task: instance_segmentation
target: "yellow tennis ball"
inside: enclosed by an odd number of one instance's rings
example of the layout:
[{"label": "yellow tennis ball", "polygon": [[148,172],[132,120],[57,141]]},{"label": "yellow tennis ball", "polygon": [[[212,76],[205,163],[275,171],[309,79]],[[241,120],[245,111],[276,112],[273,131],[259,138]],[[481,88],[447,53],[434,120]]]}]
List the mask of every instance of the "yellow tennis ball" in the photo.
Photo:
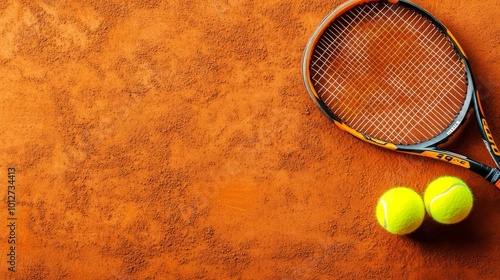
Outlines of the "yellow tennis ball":
[{"label": "yellow tennis ball", "polygon": [[376,216],[379,224],[391,233],[402,235],[410,233],[416,230],[423,222],[425,214],[425,208],[421,196],[411,189],[404,187],[397,187],[389,190],[382,195],[378,202],[376,209]]},{"label": "yellow tennis ball", "polygon": [[448,224],[454,224],[459,222],[466,218],[472,210],[473,202],[473,197],[471,191],[464,181],[458,178],[450,176],[443,176],[432,181],[428,186],[424,194],[424,199],[425,207],[430,216],[439,223]]}]

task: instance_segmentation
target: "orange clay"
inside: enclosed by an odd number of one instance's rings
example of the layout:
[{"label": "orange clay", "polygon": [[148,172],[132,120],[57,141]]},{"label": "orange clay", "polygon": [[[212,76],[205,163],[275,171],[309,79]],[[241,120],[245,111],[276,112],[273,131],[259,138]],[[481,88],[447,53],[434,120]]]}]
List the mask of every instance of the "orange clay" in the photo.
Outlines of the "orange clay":
[{"label": "orange clay", "polygon": [[[468,278],[498,279],[500,248],[498,193],[482,178],[465,170],[441,162],[398,154],[355,142],[350,135],[332,127],[310,101],[299,77],[299,63],[307,38],[331,7],[342,1],[201,1],[18,1],[0,1],[2,27],[0,117],[0,176],[2,180],[0,211],[0,257],[3,279],[188,279],[387,279]],[[442,175],[459,176],[471,186],[478,205],[465,222],[448,228],[428,220],[409,237],[391,235],[378,225],[374,214],[378,198],[391,187],[407,184],[421,194],[429,182]],[[500,132],[500,100],[495,93],[500,76],[498,57],[499,4],[497,0],[413,0],[448,24],[475,63],[473,70],[483,95],[492,133]],[[7,167],[16,166],[17,234],[16,254],[18,271],[8,274],[9,245]],[[459,153],[485,159],[487,155],[477,137],[474,122],[464,134],[465,142],[450,142]]]}]

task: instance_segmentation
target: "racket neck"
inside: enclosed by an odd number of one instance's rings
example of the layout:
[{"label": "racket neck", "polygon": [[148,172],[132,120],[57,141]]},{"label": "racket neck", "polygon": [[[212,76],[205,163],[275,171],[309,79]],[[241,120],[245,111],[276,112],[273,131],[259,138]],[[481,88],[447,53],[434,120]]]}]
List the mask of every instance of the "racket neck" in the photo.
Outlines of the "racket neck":
[{"label": "racket neck", "polygon": [[500,188],[500,170],[496,168],[492,168],[488,166],[478,162],[469,159],[470,169],[472,171],[480,175],[486,179],[488,181],[494,184],[498,187]]}]

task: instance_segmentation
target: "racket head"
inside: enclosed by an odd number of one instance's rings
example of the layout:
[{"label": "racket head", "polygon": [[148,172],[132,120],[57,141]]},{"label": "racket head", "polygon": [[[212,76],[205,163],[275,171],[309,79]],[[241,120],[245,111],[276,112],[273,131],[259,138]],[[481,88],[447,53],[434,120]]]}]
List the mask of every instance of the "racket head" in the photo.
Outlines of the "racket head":
[{"label": "racket head", "polygon": [[[310,38],[304,52],[302,64],[302,75],[305,86],[312,100],[323,113],[340,128],[360,139],[386,148],[413,151],[421,151],[444,142],[455,132],[465,119],[475,92],[474,82],[467,59],[461,47],[445,26],[422,8],[405,0],[393,1],[356,0],[347,2],[333,11],[323,19]],[[437,58],[440,64],[432,64]],[[410,131],[403,130],[412,127]]]}]

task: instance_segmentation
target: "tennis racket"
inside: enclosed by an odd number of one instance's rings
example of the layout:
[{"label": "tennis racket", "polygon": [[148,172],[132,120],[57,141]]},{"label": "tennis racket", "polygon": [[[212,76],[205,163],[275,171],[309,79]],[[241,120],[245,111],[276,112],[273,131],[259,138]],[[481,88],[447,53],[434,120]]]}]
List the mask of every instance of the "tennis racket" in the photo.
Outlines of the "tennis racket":
[{"label": "tennis racket", "polygon": [[[500,188],[500,151],[487,124],[466,56],[454,37],[445,26],[422,8],[406,0],[354,0],[344,4],[329,14],[319,25],[308,42],[303,56],[302,69],[304,84],[310,96],[319,109],[341,129],[364,141],[388,149],[442,160],[472,170]],[[492,167],[438,147],[449,139],[464,122],[471,107],[473,108],[484,142],[497,167]]]}]

